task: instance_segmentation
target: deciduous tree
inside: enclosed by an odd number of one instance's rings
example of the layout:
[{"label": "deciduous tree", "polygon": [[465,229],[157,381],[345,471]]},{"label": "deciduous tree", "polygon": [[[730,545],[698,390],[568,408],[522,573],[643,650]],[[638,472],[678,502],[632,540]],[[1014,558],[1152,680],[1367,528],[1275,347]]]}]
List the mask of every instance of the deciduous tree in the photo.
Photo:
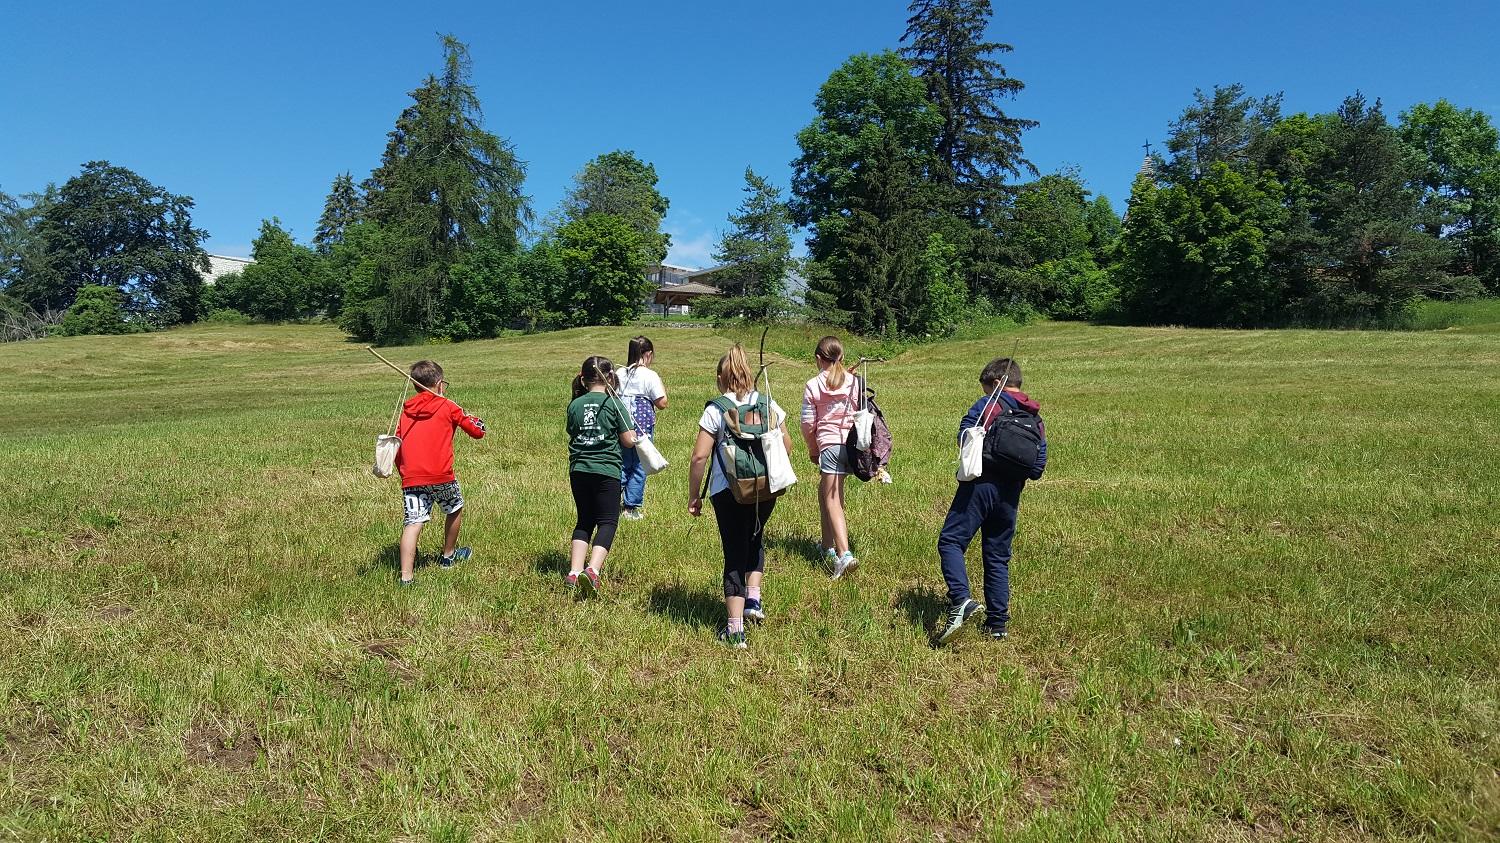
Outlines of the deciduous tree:
[{"label": "deciduous tree", "polygon": [[7,293],[38,310],[63,310],[72,304],[82,286],[109,286],[123,293],[126,310],[152,325],[172,325],[195,320],[199,314],[203,272],[209,270],[207,256],[201,244],[208,234],[191,223],[192,198],[170,193],[127,169],[95,160],[63,185],[36,222],[34,247],[27,252],[17,278],[7,285]]},{"label": "deciduous tree", "polygon": [[640,160],[633,151],[616,150],[601,155],[590,161],[574,178],[574,186],[563,200],[562,209],[566,220],[580,220],[593,214],[607,214],[627,222],[638,232],[648,263],[659,263],[664,260],[670,246],[670,236],[660,229],[670,201],[657,190],[658,176],[654,165]]}]

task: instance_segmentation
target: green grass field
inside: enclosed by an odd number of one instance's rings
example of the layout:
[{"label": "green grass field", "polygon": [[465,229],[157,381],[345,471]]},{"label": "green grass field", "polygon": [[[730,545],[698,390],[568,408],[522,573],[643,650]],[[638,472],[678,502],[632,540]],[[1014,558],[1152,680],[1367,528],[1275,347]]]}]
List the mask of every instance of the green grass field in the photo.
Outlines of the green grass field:
[{"label": "green grass field", "polygon": [[[818,513],[808,468],[772,518],[766,596],[771,619],[741,654],[713,642],[722,611],[716,534],[685,516],[686,454],[726,336],[704,329],[652,329],[672,402],[657,439],[674,466],[649,484],[647,521],[623,523],[601,602],[568,601],[558,577],[572,518],[562,424],[568,379],[588,352],[624,356],[628,328],[387,351],[404,364],[429,355],[446,366],[453,396],[491,425],[487,439],[457,445],[475,560],[454,571],[420,566],[414,590],[393,587],[399,484],[369,476],[373,436],[384,431],[400,384],[333,328],[229,326],[0,346],[0,470],[8,503],[0,570],[0,835],[26,840],[544,840],[577,839],[1264,840],[1496,839],[1500,827],[1500,334],[1481,332],[1237,332],[1052,325],[913,348],[873,373],[896,440],[895,485],[852,488],[850,512],[860,571],[833,584],[815,558]],[[969,632],[941,651],[927,645],[943,601],[933,543],[954,486],[954,425],[977,393],[977,370],[1020,337],[1027,389],[1042,402],[1053,450],[1046,479],[1026,491],[1015,549],[1012,638],[998,645]],[[777,332],[774,390],[791,409],[811,368],[812,330]],[[440,538],[432,527],[422,541],[429,562]]]}]

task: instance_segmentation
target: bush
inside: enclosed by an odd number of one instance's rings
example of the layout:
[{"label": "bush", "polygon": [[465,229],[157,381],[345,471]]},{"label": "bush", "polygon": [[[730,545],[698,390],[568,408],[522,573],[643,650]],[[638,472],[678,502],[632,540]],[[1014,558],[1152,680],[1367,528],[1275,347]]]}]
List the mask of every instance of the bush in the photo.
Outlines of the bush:
[{"label": "bush", "polygon": [[233,308],[221,307],[208,312],[201,321],[208,323],[240,325],[249,324],[251,321],[250,317]]},{"label": "bush", "polygon": [[80,288],[77,297],[57,327],[56,334],[63,336],[118,334],[130,333],[137,329],[124,319],[123,297],[120,291],[114,287],[87,285]]}]

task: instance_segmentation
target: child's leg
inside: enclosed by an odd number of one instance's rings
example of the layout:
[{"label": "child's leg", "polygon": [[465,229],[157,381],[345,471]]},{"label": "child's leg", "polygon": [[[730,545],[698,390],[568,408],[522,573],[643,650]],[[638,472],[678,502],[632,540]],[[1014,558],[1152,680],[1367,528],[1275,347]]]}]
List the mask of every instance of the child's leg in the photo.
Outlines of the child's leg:
[{"label": "child's leg", "polygon": [[765,561],[764,546],[765,526],[775,506],[775,498],[758,505],[759,530],[752,523],[752,531],[748,546],[748,569],[745,576],[746,596],[755,599],[760,600],[760,590],[764,574]]},{"label": "child's leg", "polygon": [[642,507],[645,484],[645,470],[639,459],[635,448],[622,448],[622,470],[621,481],[623,488],[624,506],[631,509],[636,509]]},{"label": "child's leg", "polygon": [[461,508],[446,514],[443,549],[441,554],[445,557],[452,556],[456,548],[464,510]]},{"label": "child's leg", "polygon": [[422,522],[408,524],[403,527],[399,545],[400,561],[400,579],[405,580],[410,580],[414,578],[414,566],[419,535],[423,526]]},{"label": "child's leg", "polygon": [[982,528],[982,547],[984,570],[984,588],[987,607],[986,627],[1004,629],[1009,619],[1010,588],[1008,566],[1011,556],[1011,545],[1016,525],[1021,482],[991,485],[995,489],[994,500],[985,516]]},{"label": "child's leg", "polygon": [[824,491],[829,476],[820,473],[819,492],[819,505],[821,536],[820,541],[820,548],[825,551],[835,549],[836,543],[830,515],[830,508]]},{"label": "child's leg", "polygon": [[711,499],[720,536],[724,562],[722,578],[728,628],[732,633],[743,630],[744,603],[748,592],[751,543],[754,508],[736,503],[728,492],[722,492]]},{"label": "child's leg", "polygon": [[947,585],[950,604],[956,604],[971,597],[966,568],[965,554],[973,538],[979,531],[983,523],[988,485],[977,482],[960,482],[940,532],[937,546],[942,572]]},{"label": "child's leg", "polygon": [[609,551],[616,533],[621,509],[621,492],[619,480],[610,477],[595,475],[594,510],[596,527],[593,538],[593,547],[589,565],[597,573],[602,572],[602,566]]},{"label": "child's leg", "polygon": [[825,527],[825,547],[830,547],[840,554],[849,550],[846,525],[842,502],[842,491],[843,475],[831,474],[820,474],[820,507],[822,511]]},{"label": "child's leg", "polygon": [[571,539],[570,552],[570,573],[577,574],[583,571],[597,517],[594,511],[595,499],[588,474],[573,471],[570,475],[570,481],[577,517]]}]

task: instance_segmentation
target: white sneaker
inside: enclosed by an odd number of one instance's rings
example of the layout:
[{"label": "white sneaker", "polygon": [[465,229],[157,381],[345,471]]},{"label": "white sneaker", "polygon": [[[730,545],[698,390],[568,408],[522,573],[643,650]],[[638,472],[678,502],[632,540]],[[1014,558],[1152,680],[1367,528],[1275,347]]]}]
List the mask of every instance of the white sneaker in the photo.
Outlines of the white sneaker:
[{"label": "white sneaker", "polygon": [[835,561],[833,573],[831,579],[838,580],[847,573],[851,573],[858,568],[858,561],[851,551],[846,551]]},{"label": "white sneaker", "polygon": [[628,520],[642,520],[644,517],[643,513],[637,508],[624,508],[621,513],[622,517]]}]

